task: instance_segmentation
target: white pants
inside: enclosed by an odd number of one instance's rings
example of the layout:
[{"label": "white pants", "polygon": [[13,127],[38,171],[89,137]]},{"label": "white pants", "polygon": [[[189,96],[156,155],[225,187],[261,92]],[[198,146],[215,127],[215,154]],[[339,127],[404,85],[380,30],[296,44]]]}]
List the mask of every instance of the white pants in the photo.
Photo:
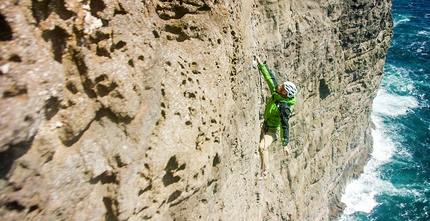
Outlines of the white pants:
[{"label": "white pants", "polygon": [[269,160],[269,148],[273,142],[277,140],[278,134],[277,136],[277,131],[272,130],[268,130],[270,131],[265,132],[261,137],[259,148],[259,151],[261,159],[261,165],[262,171],[268,171],[270,170],[268,162]]}]

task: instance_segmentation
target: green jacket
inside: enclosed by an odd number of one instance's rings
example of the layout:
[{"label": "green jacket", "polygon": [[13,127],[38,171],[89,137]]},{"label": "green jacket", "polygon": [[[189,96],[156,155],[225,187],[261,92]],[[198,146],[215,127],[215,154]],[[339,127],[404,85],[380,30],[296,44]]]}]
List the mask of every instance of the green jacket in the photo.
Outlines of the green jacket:
[{"label": "green jacket", "polygon": [[290,98],[286,98],[277,93],[276,89],[278,86],[276,79],[272,73],[265,64],[261,63],[260,62],[259,67],[269,87],[272,96],[267,103],[265,109],[264,116],[264,120],[266,124],[268,130],[280,130],[281,134],[280,134],[283,147],[289,144],[289,125],[288,121],[294,105],[296,101],[296,97]]}]

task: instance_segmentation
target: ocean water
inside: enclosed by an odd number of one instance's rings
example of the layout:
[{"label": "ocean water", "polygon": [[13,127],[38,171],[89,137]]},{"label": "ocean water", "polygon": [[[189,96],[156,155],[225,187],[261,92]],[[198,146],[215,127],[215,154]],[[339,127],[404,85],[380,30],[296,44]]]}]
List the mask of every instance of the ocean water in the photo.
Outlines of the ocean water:
[{"label": "ocean water", "polygon": [[413,221],[430,220],[430,0],[394,0],[392,9],[394,26],[394,34],[387,57],[384,76],[381,87],[373,103],[372,119],[376,126],[372,133],[374,141],[372,155],[359,178],[352,181],[348,184],[341,201],[345,203],[346,207],[340,221],[364,221],[369,220],[392,221],[409,220]]}]

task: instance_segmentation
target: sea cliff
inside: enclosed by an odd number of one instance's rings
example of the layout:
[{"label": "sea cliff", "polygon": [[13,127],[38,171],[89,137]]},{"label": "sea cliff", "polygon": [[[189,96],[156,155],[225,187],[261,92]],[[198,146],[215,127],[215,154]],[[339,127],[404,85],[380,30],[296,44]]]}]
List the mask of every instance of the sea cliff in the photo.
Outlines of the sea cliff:
[{"label": "sea cliff", "polygon": [[[0,5],[0,123],[0,215],[3,220],[256,220],[260,217],[264,220],[331,220],[341,209],[340,196],[348,179],[360,172],[371,150],[370,119],[371,106],[382,77],[385,58],[392,33],[391,1],[355,0],[208,1],[204,0],[163,1],[111,0],[4,0]],[[279,142],[270,149],[271,175],[263,182],[259,180],[260,162],[257,147],[259,142],[261,117],[269,92],[261,74],[251,65],[255,55],[259,55],[273,71],[279,81],[290,80],[299,86],[297,101],[290,122],[291,156],[284,156]]]}]

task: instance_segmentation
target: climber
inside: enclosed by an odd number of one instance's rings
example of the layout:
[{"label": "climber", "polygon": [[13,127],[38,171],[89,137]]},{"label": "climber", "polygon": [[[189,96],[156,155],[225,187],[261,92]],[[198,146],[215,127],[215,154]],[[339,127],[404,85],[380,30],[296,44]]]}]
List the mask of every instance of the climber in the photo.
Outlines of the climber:
[{"label": "climber", "polygon": [[270,89],[271,96],[266,105],[264,115],[264,122],[262,125],[262,130],[259,147],[259,151],[261,159],[261,165],[262,169],[261,178],[266,179],[269,171],[268,156],[268,149],[271,144],[278,139],[280,133],[281,140],[283,147],[283,151],[286,156],[290,155],[289,144],[289,118],[296,100],[297,87],[294,83],[287,81],[280,85],[279,86],[273,74],[264,63],[263,64],[257,55],[256,59],[258,66],[264,77]]}]

